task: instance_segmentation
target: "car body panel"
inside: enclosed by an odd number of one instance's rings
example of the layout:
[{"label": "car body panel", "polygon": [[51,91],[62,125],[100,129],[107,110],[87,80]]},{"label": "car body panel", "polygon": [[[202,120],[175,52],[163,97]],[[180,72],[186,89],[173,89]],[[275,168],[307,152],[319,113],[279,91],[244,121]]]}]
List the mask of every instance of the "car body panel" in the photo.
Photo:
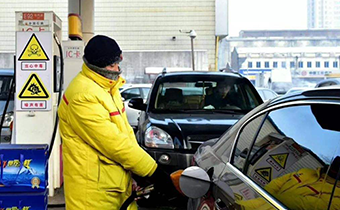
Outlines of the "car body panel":
[{"label": "car body panel", "polygon": [[[282,203],[266,191],[232,164],[236,141],[239,137],[240,133],[247,123],[267,112],[272,111],[273,113],[277,110],[283,110],[290,107],[294,108],[303,106],[304,105],[315,105],[319,106],[320,104],[329,105],[336,105],[340,110],[340,88],[329,88],[327,89],[315,89],[293,94],[269,101],[255,108],[241,119],[224,134],[220,139],[202,144],[194,156],[195,162],[198,166],[208,171],[213,169],[214,172],[211,178],[214,183],[212,189],[213,194],[212,196],[215,203],[216,207],[231,209],[235,208],[235,203],[238,198],[246,196],[246,200],[258,197],[264,198],[264,203],[272,208],[283,209],[287,209]],[[190,199],[191,206],[199,206],[202,201],[201,199]],[[338,145],[334,145],[339,155],[340,146],[340,142]],[[258,129],[262,129],[262,124]],[[331,153],[330,156],[335,155]],[[229,191],[231,187],[232,192]],[[226,183],[228,187],[225,186]]]}]

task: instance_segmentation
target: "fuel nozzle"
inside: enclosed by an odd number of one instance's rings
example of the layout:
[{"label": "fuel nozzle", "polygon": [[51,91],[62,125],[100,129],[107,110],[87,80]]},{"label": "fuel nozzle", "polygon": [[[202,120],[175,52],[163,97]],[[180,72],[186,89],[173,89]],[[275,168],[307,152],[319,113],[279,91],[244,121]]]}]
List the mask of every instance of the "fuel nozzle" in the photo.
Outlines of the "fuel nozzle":
[{"label": "fuel nozzle", "polygon": [[154,189],[154,185],[152,184],[136,192],[137,197],[146,196],[144,195],[149,195]]}]

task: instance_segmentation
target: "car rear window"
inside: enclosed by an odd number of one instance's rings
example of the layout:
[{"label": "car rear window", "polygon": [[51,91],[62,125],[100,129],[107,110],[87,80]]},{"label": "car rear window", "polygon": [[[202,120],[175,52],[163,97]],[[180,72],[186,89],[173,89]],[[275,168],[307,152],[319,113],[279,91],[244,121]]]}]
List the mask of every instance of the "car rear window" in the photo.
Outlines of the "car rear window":
[{"label": "car rear window", "polygon": [[180,81],[165,81],[159,84],[154,102],[154,110],[162,111],[163,110],[169,111],[184,110],[231,110],[235,111],[246,112],[254,108],[261,103],[258,98],[255,90],[247,80],[238,78],[214,77],[203,78],[187,77],[188,78],[182,77]]}]

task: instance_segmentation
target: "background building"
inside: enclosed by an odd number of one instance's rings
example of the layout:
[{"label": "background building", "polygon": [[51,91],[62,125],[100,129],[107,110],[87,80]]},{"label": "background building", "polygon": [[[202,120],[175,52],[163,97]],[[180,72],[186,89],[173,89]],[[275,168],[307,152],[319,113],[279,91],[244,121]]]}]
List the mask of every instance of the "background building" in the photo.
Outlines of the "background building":
[{"label": "background building", "polygon": [[340,27],[340,0],[308,0],[308,5],[307,9],[308,9],[307,13],[308,17],[308,28],[311,29],[339,29]]},{"label": "background building", "polygon": [[[117,40],[123,51],[124,61],[121,66],[124,71],[124,75],[129,82],[148,82],[149,78],[145,76],[145,69],[151,67],[187,68],[192,68],[191,55],[191,44],[189,35],[179,31],[188,32],[191,30],[196,30],[197,36],[194,40],[195,58],[195,65],[197,70],[215,70],[215,18],[216,2],[226,1],[228,0],[184,0],[180,1],[168,0],[140,0],[124,1],[102,0],[95,0],[94,30],[95,34],[105,34]],[[1,55],[8,59],[5,61],[0,61],[0,68],[13,68],[13,64],[10,60],[15,50],[15,11],[53,11],[63,20],[63,39],[67,41],[68,29],[67,17],[68,15],[68,0],[40,0],[10,1],[0,0],[0,53],[10,54],[12,55]]]},{"label": "background building", "polygon": [[[289,69],[294,79],[302,79],[306,82],[315,82],[330,74],[340,72],[340,30],[281,30],[279,31],[241,31],[239,37],[232,37],[224,40],[224,47],[226,50],[226,57],[225,61],[230,63],[232,68],[243,74],[248,75],[250,79],[254,79],[254,74],[265,72],[269,72],[273,69]],[[225,63],[221,65],[227,65]]]}]

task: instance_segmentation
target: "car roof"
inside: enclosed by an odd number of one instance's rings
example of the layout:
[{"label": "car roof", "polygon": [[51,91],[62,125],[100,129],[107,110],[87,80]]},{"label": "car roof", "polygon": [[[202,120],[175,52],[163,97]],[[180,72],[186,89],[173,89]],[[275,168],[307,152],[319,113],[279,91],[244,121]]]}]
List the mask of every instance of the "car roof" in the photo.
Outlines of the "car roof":
[{"label": "car roof", "polygon": [[244,78],[243,76],[238,73],[223,72],[217,71],[184,71],[182,72],[172,72],[161,74],[157,77],[167,77],[184,76],[200,75],[205,76],[203,75],[212,76],[226,76],[238,78]]},{"label": "car roof", "polygon": [[291,101],[309,99],[331,99],[340,100],[340,87],[338,86],[330,86],[326,87],[318,88],[302,91],[303,92],[292,92],[294,93],[288,95],[284,95],[278,98],[273,99],[268,105],[269,106]]},{"label": "car roof", "polygon": [[13,76],[14,74],[14,70],[12,69],[0,69],[0,75],[5,76]]},{"label": "car roof", "polygon": [[333,82],[339,84],[340,84],[340,78],[327,78],[329,79],[325,79],[318,82],[315,87],[317,87],[321,84],[328,82]]}]

